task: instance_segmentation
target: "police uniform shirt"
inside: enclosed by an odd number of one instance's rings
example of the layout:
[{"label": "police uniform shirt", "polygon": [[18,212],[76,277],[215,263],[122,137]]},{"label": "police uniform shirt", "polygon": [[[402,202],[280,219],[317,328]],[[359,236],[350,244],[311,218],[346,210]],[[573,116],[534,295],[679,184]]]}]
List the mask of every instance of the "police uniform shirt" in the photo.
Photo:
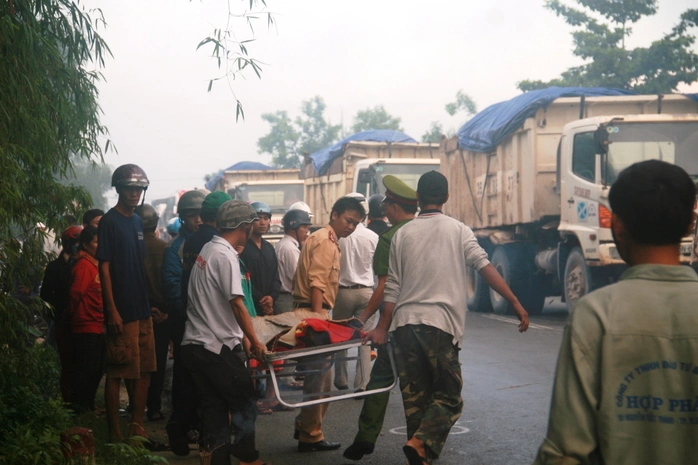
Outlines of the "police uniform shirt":
[{"label": "police uniform shirt", "polygon": [[294,302],[311,303],[311,289],[316,288],[323,292],[323,305],[329,309],[334,307],[339,285],[340,257],[341,253],[335,233],[329,225],[309,235],[303,247],[294,279],[293,294]]},{"label": "police uniform shirt", "polygon": [[191,273],[188,291],[189,298],[187,311],[188,319],[186,323],[182,345],[193,344],[202,345],[208,350],[219,355],[224,344],[232,350],[237,345],[242,343],[243,333],[231,309],[230,301],[239,296],[244,297],[241,281],[240,266],[238,255],[231,245],[220,236],[216,236],[202,248]]}]

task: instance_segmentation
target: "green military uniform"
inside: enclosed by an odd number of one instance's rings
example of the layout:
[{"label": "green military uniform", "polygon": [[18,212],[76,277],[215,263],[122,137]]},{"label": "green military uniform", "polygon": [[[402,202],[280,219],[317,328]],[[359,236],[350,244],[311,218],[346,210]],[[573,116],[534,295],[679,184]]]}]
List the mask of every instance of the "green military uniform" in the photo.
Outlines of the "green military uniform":
[{"label": "green military uniform", "polygon": [[626,270],[618,283],[593,292],[578,302],[565,330],[556,371],[548,432],[535,461],[535,465],[556,464],[681,464],[694,463],[698,454],[698,343],[698,275],[687,266],[639,265]]},{"label": "green military uniform", "polygon": [[[380,434],[389,400],[390,391],[371,395],[365,398],[359,420],[359,430],[353,443],[364,442],[375,444]],[[394,379],[387,346],[382,346],[377,348],[377,357],[371,370],[369,383],[366,388],[368,391],[387,387],[393,385]],[[373,261],[373,271],[379,277],[388,275],[389,267],[389,259],[391,242],[396,232],[411,220],[405,220],[398,223],[380,235]],[[396,177],[388,174],[383,179],[383,183],[387,190],[386,197],[398,203],[417,204],[416,192]]]}]

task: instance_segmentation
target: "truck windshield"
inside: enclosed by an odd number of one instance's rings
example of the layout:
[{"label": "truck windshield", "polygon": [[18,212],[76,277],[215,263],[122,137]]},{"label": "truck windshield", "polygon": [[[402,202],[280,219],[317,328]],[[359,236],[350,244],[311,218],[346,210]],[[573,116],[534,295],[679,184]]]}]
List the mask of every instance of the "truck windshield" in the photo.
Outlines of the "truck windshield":
[{"label": "truck windshield", "polygon": [[274,213],[284,213],[294,203],[303,200],[303,184],[274,184],[242,185],[228,191],[232,198],[251,202],[258,201],[266,203]]},{"label": "truck windshield", "polygon": [[439,163],[423,164],[377,164],[374,169],[376,174],[374,188],[376,189],[375,192],[382,195],[386,193],[382,181],[383,177],[387,175],[394,175],[411,187],[416,190],[418,181],[422,174],[432,170],[439,170]]},{"label": "truck windshield", "polygon": [[695,179],[698,177],[698,122],[635,123],[619,123],[608,126],[609,138],[609,145],[607,159],[607,168],[604,177],[607,184],[612,184],[622,170],[634,163],[651,159],[662,160],[679,166]]}]

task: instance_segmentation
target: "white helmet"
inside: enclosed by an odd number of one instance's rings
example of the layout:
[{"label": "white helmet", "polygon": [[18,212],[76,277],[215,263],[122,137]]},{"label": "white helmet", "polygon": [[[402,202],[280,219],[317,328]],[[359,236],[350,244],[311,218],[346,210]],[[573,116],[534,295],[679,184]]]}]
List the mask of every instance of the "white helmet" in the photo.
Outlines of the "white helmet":
[{"label": "white helmet", "polygon": [[310,208],[306,203],[302,201],[299,201],[294,203],[290,206],[288,210],[298,210],[305,211],[309,216],[312,219],[314,215],[312,213]]},{"label": "white helmet", "polygon": [[345,197],[349,198],[353,198],[359,201],[364,208],[365,212],[368,212],[368,204],[365,195],[357,192],[352,192],[348,194]]}]

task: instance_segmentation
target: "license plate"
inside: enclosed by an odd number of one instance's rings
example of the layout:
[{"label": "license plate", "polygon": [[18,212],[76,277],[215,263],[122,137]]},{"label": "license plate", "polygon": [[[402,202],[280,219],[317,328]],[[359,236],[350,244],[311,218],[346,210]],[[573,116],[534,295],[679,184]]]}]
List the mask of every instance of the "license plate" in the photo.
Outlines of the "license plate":
[{"label": "license plate", "polygon": [[681,254],[684,255],[691,255],[693,248],[693,244],[691,243],[685,243],[681,245]]},{"label": "license plate", "polygon": [[609,253],[612,259],[621,259],[620,255],[615,247],[611,246],[613,247],[609,247]]}]

